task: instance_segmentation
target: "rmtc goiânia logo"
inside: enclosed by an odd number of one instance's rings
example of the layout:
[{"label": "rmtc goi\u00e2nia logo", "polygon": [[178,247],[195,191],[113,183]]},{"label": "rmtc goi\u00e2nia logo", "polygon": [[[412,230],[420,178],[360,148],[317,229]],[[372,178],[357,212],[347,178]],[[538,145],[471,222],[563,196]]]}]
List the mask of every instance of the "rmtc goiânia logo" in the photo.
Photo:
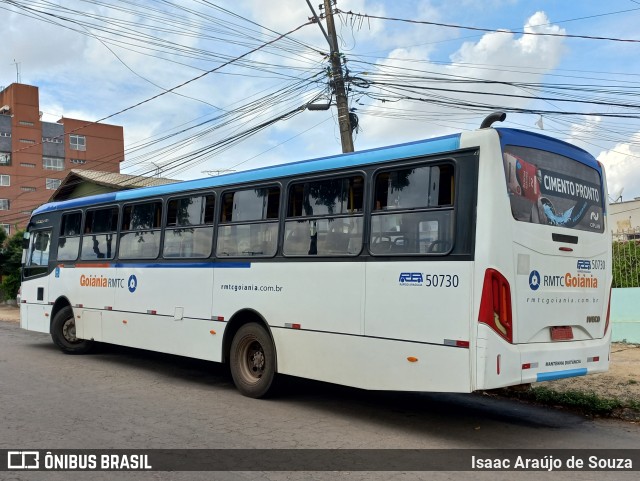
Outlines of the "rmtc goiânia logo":
[{"label": "rmtc goi\u00e2nia logo", "polygon": [[82,287],[101,288],[128,288],[129,292],[133,293],[136,290],[138,283],[137,279],[135,275],[131,275],[127,281],[123,278],[117,278],[98,275],[85,275],[81,275],[79,280]]},{"label": "rmtc goi\u00e2nia logo", "polygon": [[535,270],[529,274],[529,285],[531,289],[535,291],[542,287],[579,288],[598,288],[598,278],[590,274],[579,273],[572,273],[568,272],[562,275],[541,275]]}]

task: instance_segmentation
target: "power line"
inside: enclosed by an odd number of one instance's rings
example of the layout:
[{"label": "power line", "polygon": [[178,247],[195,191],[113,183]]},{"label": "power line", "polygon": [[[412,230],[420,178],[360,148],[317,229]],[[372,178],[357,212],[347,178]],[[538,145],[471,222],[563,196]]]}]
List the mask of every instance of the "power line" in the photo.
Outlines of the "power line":
[{"label": "power line", "polygon": [[355,17],[366,19],[373,19],[402,22],[416,24],[420,24],[476,31],[506,34],[516,34],[536,36],[543,36],[569,38],[587,39],[592,40],[602,40],[619,42],[640,43],[640,39],[625,39],[612,37],[592,36],[585,35],[565,34],[546,32],[513,31],[509,31],[501,29],[493,29],[435,22],[400,18],[379,16],[375,15],[357,13],[350,11],[345,11],[338,9],[335,12]]}]

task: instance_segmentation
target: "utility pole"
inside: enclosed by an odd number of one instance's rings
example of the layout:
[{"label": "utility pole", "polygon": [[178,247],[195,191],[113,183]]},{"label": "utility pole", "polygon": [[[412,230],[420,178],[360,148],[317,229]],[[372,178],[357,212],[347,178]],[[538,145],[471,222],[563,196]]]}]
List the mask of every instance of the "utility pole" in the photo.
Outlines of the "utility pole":
[{"label": "utility pole", "polygon": [[338,49],[337,38],[332,9],[331,0],[324,0],[324,8],[328,35],[327,39],[330,47],[330,55],[333,86],[336,97],[336,102],[338,109],[338,119],[343,153],[352,152],[354,151],[350,118],[347,98],[342,70],[340,53]]}]

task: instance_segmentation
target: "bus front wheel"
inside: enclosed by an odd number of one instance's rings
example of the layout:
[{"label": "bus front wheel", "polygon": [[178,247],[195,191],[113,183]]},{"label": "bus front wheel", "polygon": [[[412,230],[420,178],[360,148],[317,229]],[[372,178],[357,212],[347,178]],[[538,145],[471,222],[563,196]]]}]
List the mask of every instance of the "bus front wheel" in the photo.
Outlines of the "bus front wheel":
[{"label": "bus front wheel", "polygon": [[84,340],[76,338],[76,326],[72,308],[68,306],[59,311],[54,317],[51,326],[50,331],[53,342],[65,353],[70,354],[82,354],[88,352],[93,346],[94,342],[90,340]]},{"label": "bus front wheel", "polygon": [[230,369],[234,383],[239,391],[247,397],[258,398],[267,397],[273,390],[274,386],[276,362],[275,355],[275,348],[269,334],[264,327],[256,323],[249,323],[242,326],[235,335],[231,344],[230,361]]}]

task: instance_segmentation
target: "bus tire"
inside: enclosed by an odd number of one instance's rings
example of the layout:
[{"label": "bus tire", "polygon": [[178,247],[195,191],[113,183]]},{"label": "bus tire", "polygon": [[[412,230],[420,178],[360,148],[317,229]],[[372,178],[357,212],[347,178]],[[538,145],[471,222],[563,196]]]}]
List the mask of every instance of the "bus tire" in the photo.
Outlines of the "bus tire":
[{"label": "bus tire", "polygon": [[232,341],[230,355],[230,370],[235,385],[242,395],[253,398],[263,398],[273,393],[275,385],[276,365],[276,354],[275,347],[269,334],[264,327],[257,323],[248,323],[239,328]]},{"label": "bus tire", "polygon": [[83,354],[91,350],[95,341],[88,340],[84,340],[76,338],[76,331],[75,320],[72,308],[68,306],[59,311],[54,317],[51,326],[50,331],[53,342],[66,354]]}]

